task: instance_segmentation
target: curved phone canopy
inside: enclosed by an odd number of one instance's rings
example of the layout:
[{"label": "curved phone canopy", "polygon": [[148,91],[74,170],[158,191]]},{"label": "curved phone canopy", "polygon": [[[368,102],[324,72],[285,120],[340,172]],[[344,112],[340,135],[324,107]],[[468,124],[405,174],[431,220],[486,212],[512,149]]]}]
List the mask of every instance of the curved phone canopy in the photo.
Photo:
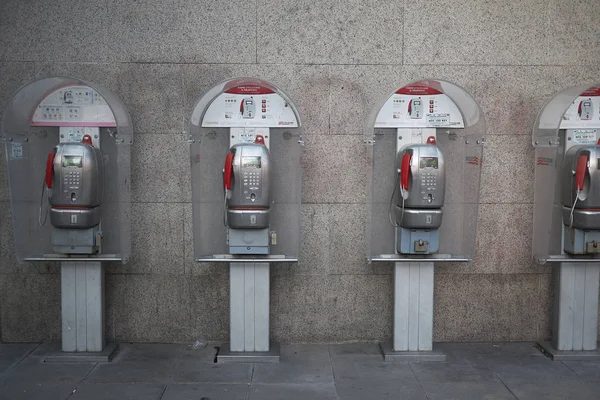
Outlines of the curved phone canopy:
[{"label": "curved phone canopy", "polygon": [[546,103],[538,115],[532,133],[532,143],[535,149],[533,242],[532,251],[534,259],[540,263],[568,261],[590,261],[590,257],[579,257],[565,254],[563,250],[563,222],[561,196],[564,184],[561,177],[564,154],[573,145],[596,145],[600,139],[600,82],[575,86],[559,92]]},{"label": "curved phone canopy", "polygon": [[99,147],[104,159],[104,190],[101,221],[102,239],[99,253],[83,257],[84,260],[106,260],[127,262],[131,253],[130,224],[130,165],[133,128],[130,116],[120,98],[104,86],[72,77],[56,76],[39,79],[24,85],[12,96],[3,112],[0,127],[0,137],[5,143],[16,254],[17,261],[37,261],[68,260],[72,256],[56,253],[53,248],[51,232],[53,228],[49,220],[42,224],[48,205],[47,194],[43,192],[45,177],[44,171],[48,155],[58,143],[66,141],[79,141],[87,135],[95,147]]},{"label": "curved phone canopy", "polygon": [[70,86],[90,87],[102,97],[112,113],[120,140],[131,144],[133,140],[133,128],[131,119],[122,101],[113,93],[104,86],[69,77],[49,77],[28,83],[22,87],[12,96],[4,110],[0,131],[1,138],[6,140],[13,136],[28,136],[32,118],[41,101],[51,94],[59,89]]},{"label": "curved phone canopy", "polygon": [[[286,94],[274,85],[266,81],[253,78],[244,77],[223,81],[206,92],[197,102],[193,110],[190,120],[190,134],[194,135],[198,131],[200,126],[207,127],[270,127],[274,128],[285,127],[297,127],[301,125],[299,115],[295,106]],[[260,108],[257,108],[257,118],[241,118],[237,102],[231,101],[230,103],[215,101],[219,98],[226,97],[229,93],[233,97],[259,97],[263,95],[269,95],[273,100],[283,104],[283,107],[276,107],[282,111],[276,113],[266,112],[262,113]],[[273,104],[273,108],[279,105]]]},{"label": "curved phone canopy", "polygon": [[[233,259],[240,260],[279,262],[294,262],[298,260],[300,248],[301,194],[301,179],[302,171],[300,160],[302,149],[301,121],[296,107],[290,98],[276,86],[266,81],[254,78],[243,77],[226,80],[209,89],[196,103],[189,120],[191,170],[192,178],[192,214],[194,238],[194,259],[200,262],[229,262]],[[266,239],[255,247],[268,248],[269,254],[256,254],[249,238],[252,234],[233,229],[229,230],[225,223],[227,216],[225,205],[225,186],[232,190],[226,195],[229,202],[241,200],[232,196],[251,196],[250,192],[244,195],[238,189],[243,177],[236,175],[230,161],[224,163],[232,146],[256,142],[257,138],[269,149],[271,182],[267,185],[262,180],[262,185],[271,189],[268,245]],[[244,245],[232,245],[235,240],[243,241]],[[224,164],[228,165],[226,179],[224,179]],[[245,247],[249,252],[243,253]]]},{"label": "curved phone canopy", "polygon": [[[369,158],[368,182],[369,186],[367,195],[368,211],[367,236],[369,241],[368,261],[402,261],[430,259],[434,261],[470,261],[474,256],[483,145],[485,141],[486,130],[484,114],[476,100],[464,89],[453,83],[437,79],[424,79],[394,89],[383,95],[374,107],[365,125],[365,141]],[[439,240],[439,250],[436,254],[412,256],[398,253],[396,248],[395,227],[390,221],[391,197],[399,178],[398,153],[402,147],[411,143],[435,143],[442,153],[445,166],[445,200],[442,208],[443,214]]]}]

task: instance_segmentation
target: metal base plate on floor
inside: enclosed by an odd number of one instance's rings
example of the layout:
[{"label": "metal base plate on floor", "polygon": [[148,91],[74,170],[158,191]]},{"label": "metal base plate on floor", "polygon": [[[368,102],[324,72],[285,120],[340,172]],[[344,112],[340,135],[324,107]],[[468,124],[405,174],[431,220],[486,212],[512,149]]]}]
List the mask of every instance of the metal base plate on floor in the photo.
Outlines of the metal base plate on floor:
[{"label": "metal base plate on floor", "polygon": [[107,344],[101,352],[65,352],[61,350],[61,343],[52,344],[48,347],[47,353],[44,357],[44,363],[91,362],[109,363],[119,351],[119,345],[115,343]]},{"label": "metal base plate on floor", "polygon": [[538,342],[538,346],[541,352],[545,354],[548,357],[555,361],[585,361],[600,360],[600,350],[596,349],[591,351],[564,351],[556,350],[553,346],[551,342],[543,341],[545,342]]},{"label": "metal base plate on floor", "polygon": [[391,342],[380,342],[379,347],[385,362],[389,362],[400,361],[398,362],[415,361],[440,362],[446,362],[446,354],[438,350],[426,351],[394,351]]},{"label": "metal base plate on floor", "polygon": [[217,363],[279,363],[280,359],[280,351],[278,343],[270,343],[270,350],[267,352],[231,352],[229,343],[225,343],[220,348],[217,357]]}]

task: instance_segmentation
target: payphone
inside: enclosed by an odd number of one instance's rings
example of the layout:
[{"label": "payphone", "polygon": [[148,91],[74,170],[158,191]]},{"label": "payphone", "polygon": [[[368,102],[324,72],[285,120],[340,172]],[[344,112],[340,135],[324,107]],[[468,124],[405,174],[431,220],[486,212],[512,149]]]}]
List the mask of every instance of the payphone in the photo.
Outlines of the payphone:
[{"label": "payphone", "polygon": [[271,204],[271,159],[269,150],[266,146],[264,136],[258,134],[253,142],[240,142],[233,145],[226,157],[223,172],[223,178],[225,193],[225,224],[228,228],[228,240],[231,254],[269,254],[269,220]]},{"label": "payphone", "polygon": [[585,255],[600,254],[600,148],[598,132],[600,127],[600,116],[595,116],[594,110],[600,108],[600,92],[597,88],[585,92],[571,103],[562,120],[560,128],[564,132],[559,140],[562,144],[561,149],[564,153],[561,176],[562,182],[562,192],[561,196],[564,231],[563,236],[563,246],[566,253],[577,255]]},{"label": "payphone", "polygon": [[3,113],[1,133],[6,152],[16,256],[20,262],[59,261],[61,268],[61,296],[62,352],[49,351],[45,358],[110,361],[116,350],[116,344],[105,346],[104,311],[104,261],[128,262],[131,252],[130,221],[130,157],[133,140],[133,127],[125,106],[117,96],[104,87],[68,77],[49,77],[34,81],[24,86],[13,95]]},{"label": "payphone", "polygon": [[230,342],[221,346],[217,362],[271,362],[280,360],[276,343],[271,343],[269,324],[270,313],[269,308],[270,272],[271,265],[298,261],[300,241],[301,201],[301,157],[303,143],[298,112],[289,97],[271,83],[253,78],[236,78],[219,83],[202,96],[195,106],[190,119],[190,154],[192,178],[192,202],[195,261],[228,263],[230,284],[229,314],[230,322]]},{"label": "payphone", "polygon": [[[70,254],[89,254],[99,252],[101,232],[99,228],[101,216],[101,208],[104,186],[104,178],[103,157],[99,149],[93,146],[91,135],[85,134],[80,142],[66,142],[58,144],[48,156],[46,165],[45,184],[48,194],[50,221],[53,227],[52,238],[54,249],[57,253]],[[43,227],[47,217],[43,217],[40,222]],[[43,208],[40,204],[40,215]]]},{"label": "payphone", "polygon": [[368,147],[368,219],[366,235],[369,241],[368,262],[394,263],[394,328],[391,342],[379,343],[385,360],[415,360],[444,361],[446,355],[433,349],[433,337],[434,263],[446,262],[453,263],[470,261],[474,255],[482,154],[485,137],[485,123],[482,112],[476,101],[462,88],[449,82],[433,79],[414,82],[386,95],[374,108],[366,127],[365,142]]},{"label": "payphone", "polygon": [[38,105],[31,119],[32,126],[47,126],[58,127],[59,142],[47,156],[44,189],[41,198],[47,193],[48,207],[40,204],[40,226],[44,225],[49,214],[52,227],[51,240],[54,251],[58,254],[94,254],[100,251],[102,239],[101,221],[104,190],[104,158],[100,150],[100,128],[115,124],[111,111],[105,100],[92,88],[84,86],[67,86],[58,89],[46,96]]},{"label": "payphone", "polygon": [[[439,253],[439,229],[442,224],[443,208],[445,196],[446,169],[443,154],[437,143],[437,129],[457,129],[464,128],[463,118],[458,108],[447,95],[436,89],[419,85],[410,85],[395,92],[382,107],[375,122],[375,127],[396,128],[396,176],[390,202],[390,221],[396,229],[396,251],[401,254],[419,254],[423,255]],[[424,113],[424,103],[428,106],[428,113]]]},{"label": "payphone", "polygon": [[541,342],[540,347],[555,360],[567,359],[600,359],[600,354],[597,350],[598,284],[600,277],[600,85],[586,85],[569,88],[559,93],[547,103],[539,114],[533,132],[533,143],[536,155],[535,172],[533,239],[533,255],[535,260],[542,264],[556,265],[553,271],[555,281],[553,333],[552,342]]},{"label": "payphone", "polygon": [[397,165],[399,165],[398,173],[399,177],[397,181],[400,188],[395,213],[397,232],[397,249],[400,254],[427,254],[436,253],[439,248],[439,228],[442,222],[442,207],[444,202],[445,186],[445,173],[443,156],[436,144],[435,138],[431,135],[424,144],[406,145],[399,151]]}]

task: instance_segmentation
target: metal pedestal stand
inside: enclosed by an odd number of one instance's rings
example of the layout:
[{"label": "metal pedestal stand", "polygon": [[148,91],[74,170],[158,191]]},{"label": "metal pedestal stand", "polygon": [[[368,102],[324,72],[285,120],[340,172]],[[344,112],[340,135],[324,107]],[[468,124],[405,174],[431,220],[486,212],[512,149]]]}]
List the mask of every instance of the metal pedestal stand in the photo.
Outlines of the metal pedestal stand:
[{"label": "metal pedestal stand", "polygon": [[600,359],[597,343],[598,301],[599,289],[600,264],[583,262],[561,262],[555,271],[555,288],[553,332],[553,341],[538,343],[544,353],[554,360],[591,360]]},{"label": "metal pedestal stand", "polygon": [[275,344],[269,342],[269,307],[270,267],[268,262],[231,262],[230,267],[230,343],[222,346],[217,357],[217,362],[279,362],[279,347]]},{"label": "metal pedestal stand", "polygon": [[433,304],[434,262],[396,262],[394,268],[394,300],[393,343],[379,343],[385,361],[446,361],[446,355],[433,349]]},{"label": "metal pedestal stand", "polygon": [[62,351],[50,351],[45,358],[45,362],[80,361],[109,362],[118,350],[118,345],[110,344],[105,347],[104,330],[104,271],[101,261],[66,261],[61,263],[61,308],[62,330]]}]

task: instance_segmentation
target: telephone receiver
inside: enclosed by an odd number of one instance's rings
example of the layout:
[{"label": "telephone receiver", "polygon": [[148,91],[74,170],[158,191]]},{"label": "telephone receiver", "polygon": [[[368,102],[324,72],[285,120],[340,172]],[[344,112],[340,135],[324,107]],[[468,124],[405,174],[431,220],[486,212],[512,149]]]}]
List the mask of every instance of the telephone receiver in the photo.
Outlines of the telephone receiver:
[{"label": "telephone receiver", "polygon": [[[412,175],[411,164],[413,153],[412,155],[412,150],[408,149],[406,153],[402,155],[400,173],[400,184],[401,194],[404,199],[408,199],[410,191],[409,188],[409,177]],[[426,143],[432,145],[436,145],[436,140],[434,136],[429,136],[426,141]]]},{"label": "telephone receiver", "polygon": [[[54,151],[49,153],[47,157],[45,175],[45,185],[47,189],[52,189],[52,183],[54,172],[54,161],[56,154],[56,147]],[[93,147],[92,140],[91,136],[86,134],[83,137],[81,142],[89,145]]]},{"label": "telephone receiver", "polygon": [[[585,185],[586,177],[587,176],[589,180],[589,154],[581,154],[578,158],[575,176],[575,187],[577,198],[584,201],[587,196],[587,191],[588,185]],[[586,190],[584,192],[584,186]]]},{"label": "telephone receiver", "polygon": [[[234,147],[226,156],[223,171],[223,179],[225,194],[227,199],[230,199],[232,194],[233,168],[233,163],[235,155],[235,151]],[[261,135],[256,135],[254,143],[257,144],[265,145],[265,138]]]}]

